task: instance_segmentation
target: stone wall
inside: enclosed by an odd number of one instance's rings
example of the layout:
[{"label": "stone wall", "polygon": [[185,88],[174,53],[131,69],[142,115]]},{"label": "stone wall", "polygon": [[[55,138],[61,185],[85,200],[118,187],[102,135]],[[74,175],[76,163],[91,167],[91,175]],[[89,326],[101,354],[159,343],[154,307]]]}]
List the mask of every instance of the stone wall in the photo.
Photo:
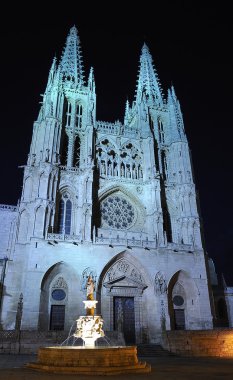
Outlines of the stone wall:
[{"label": "stone wall", "polygon": [[7,354],[16,354],[20,353],[25,354],[31,354],[36,353],[39,347],[48,346],[58,345],[62,343],[67,337],[67,333],[54,331],[49,332],[29,331],[25,331],[9,330],[7,331],[0,331],[0,353]]},{"label": "stone wall", "polygon": [[[65,341],[67,339],[68,333],[63,331],[25,331],[10,330],[6,331],[0,331],[0,354],[36,354],[39,348],[42,347],[58,346],[62,344],[65,345],[72,345],[72,338],[70,338],[69,342]],[[124,339],[122,333],[114,332],[105,332],[105,337],[101,338],[97,341],[97,346],[109,345],[114,346],[125,346]],[[82,340],[80,339],[73,345],[82,345]]]},{"label": "stone wall", "polygon": [[15,222],[18,214],[16,206],[13,206],[0,204],[0,258],[7,257],[9,258],[9,254],[12,247],[15,229],[14,230],[15,225]]},{"label": "stone wall", "polygon": [[217,329],[213,330],[198,330],[192,331],[188,330],[176,331],[168,331],[164,334],[162,343],[163,347],[171,352],[181,356],[212,357],[224,357],[228,358],[233,357],[233,329]]},{"label": "stone wall", "polygon": [[226,287],[224,290],[224,294],[226,302],[228,318],[229,323],[229,327],[233,327],[233,287]]}]

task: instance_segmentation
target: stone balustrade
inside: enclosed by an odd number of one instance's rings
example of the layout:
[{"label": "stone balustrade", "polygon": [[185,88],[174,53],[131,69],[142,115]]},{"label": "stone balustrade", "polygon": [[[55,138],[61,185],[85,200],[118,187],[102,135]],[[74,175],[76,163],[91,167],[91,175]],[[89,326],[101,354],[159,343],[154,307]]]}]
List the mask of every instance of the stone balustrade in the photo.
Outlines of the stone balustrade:
[{"label": "stone balustrade", "polygon": [[8,205],[4,204],[0,204],[0,210],[7,211],[18,211],[18,206]]}]

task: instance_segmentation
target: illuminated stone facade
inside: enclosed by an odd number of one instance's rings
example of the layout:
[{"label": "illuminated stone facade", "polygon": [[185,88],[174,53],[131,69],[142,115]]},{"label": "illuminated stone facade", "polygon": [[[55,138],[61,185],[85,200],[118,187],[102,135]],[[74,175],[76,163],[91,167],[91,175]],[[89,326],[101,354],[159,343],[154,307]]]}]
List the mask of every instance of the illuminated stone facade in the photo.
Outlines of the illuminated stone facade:
[{"label": "illuminated stone facade", "polygon": [[14,229],[9,230],[10,235],[6,254],[9,259],[7,263],[1,319],[2,326],[6,329],[14,329],[19,298],[23,293],[23,308],[21,325],[23,329],[68,329],[82,312],[86,278],[90,273],[95,280],[98,313],[104,318],[104,331],[119,330],[124,332],[127,342],[159,342],[162,329],[212,329],[212,316],[210,307],[205,255],[203,249],[195,186],[193,180],[189,148],[184,128],[181,110],[173,87],[169,89],[167,98],[163,96],[148,47],[144,45],[140,54],[139,74],[135,99],[132,104],[126,103],[124,122],[110,123],[96,120],[96,97],[94,76],[92,67],[86,82],[85,79],[77,30],[74,26],[69,33],[63,54],[59,62],[53,61],[38,118],[34,123],[31,146],[24,172],[22,195],[14,219]]}]

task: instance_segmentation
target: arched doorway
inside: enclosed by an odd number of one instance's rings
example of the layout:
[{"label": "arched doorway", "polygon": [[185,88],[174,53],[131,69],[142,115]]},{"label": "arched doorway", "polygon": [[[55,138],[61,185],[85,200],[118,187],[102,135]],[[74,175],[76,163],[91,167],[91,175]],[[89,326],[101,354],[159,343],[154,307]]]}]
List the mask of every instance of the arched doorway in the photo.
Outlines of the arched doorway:
[{"label": "arched doorway", "polygon": [[200,320],[200,314],[199,293],[194,281],[187,273],[181,270],[175,273],[172,277],[169,282],[168,289],[168,306],[170,318],[171,330],[182,330],[196,328],[196,327]]},{"label": "arched doorway", "polygon": [[77,293],[73,294],[74,284],[76,284],[76,290],[78,287],[76,275],[70,266],[65,263],[61,262],[52,266],[45,274],[42,280],[41,285],[40,309],[38,325],[38,329],[43,331],[52,330],[68,330],[78,314],[74,304],[72,306],[73,315],[70,311],[72,300],[77,300]]},{"label": "arched doorway", "polygon": [[117,331],[123,333],[126,344],[131,344],[140,343],[142,339],[143,328],[147,329],[147,313],[145,309],[143,314],[142,312],[143,306],[142,306],[145,289],[148,287],[144,279],[145,275],[143,272],[142,265],[137,265],[134,258],[124,252],[113,259],[104,269],[100,277],[100,280],[98,286],[98,292],[102,315],[105,322],[105,328],[110,331]]}]

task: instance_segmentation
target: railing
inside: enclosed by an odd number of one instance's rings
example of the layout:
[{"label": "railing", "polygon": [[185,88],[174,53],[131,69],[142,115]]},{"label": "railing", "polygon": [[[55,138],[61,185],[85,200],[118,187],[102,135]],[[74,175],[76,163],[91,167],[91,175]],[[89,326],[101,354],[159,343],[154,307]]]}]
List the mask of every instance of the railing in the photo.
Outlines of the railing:
[{"label": "railing", "polygon": [[101,132],[112,134],[119,135],[121,131],[122,125],[120,122],[112,123],[101,121],[97,121],[97,130]]},{"label": "railing", "polygon": [[59,168],[62,170],[69,172],[73,172],[77,173],[79,172],[79,168],[77,167],[69,167],[60,165]]},{"label": "railing", "polygon": [[[193,245],[187,244],[183,244],[162,242],[158,243],[156,239],[152,240],[145,238],[140,239],[136,238],[126,238],[118,236],[117,237],[105,236],[99,231],[99,234],[93,238],[93,244],[99,245],[120,246],[125,246],[129,248],[136,247],[140,247],[146,249],[154,249],[167,247],[169,249],[175,252],[188,252],[193,253],[194,249]],[[72,235],[66,234],[48,233],[46,239],[47,241],[51,242],[51,244],[55,245],[60,242],[83,243],[82,236],[73,234]]]},{"label": "railing", "polygon": [[158,246],[156,241],[150,241],[146,239],[136,239],[118,238],[113,238],[107,237],[99,236],[95,238],[95,243],[98,244],[103,244],[117,246],[117,245],[121,246],[123,245],[129,248],[134,247],[140,247],[144,248],[153,249],[157,248]]},{"label": "railing", "polygon": [[97,129],[99,132],[111,134],[120,135],[120,134],[123,135],[127,137],[131,137],[135,138],[139,136],[139,131],[134,128],[127,126],[123,126],[120,122],[110,123],[102,121],[97,121]]},{"label": "railing", "polygon": [[73,235],[66,234],[48,233],[47,236],[47,240],[50,241],[55,241],[53,242],[60,241],[71,241],[69,242],[77,241],[81,242],[81,237],[80,235],[76,235],[72,234]]},{"label": "railing", "polygon": [[139,136],[139,131],[136,129],[128,126],[124,126],[122,132],[122,134],[126,137],[130,137],[135,138]]},{"label": "railing", "polygon": [[0,204],[0,210],[9,211],[18,211],[18,206],[14,206],[10,205]]}]

